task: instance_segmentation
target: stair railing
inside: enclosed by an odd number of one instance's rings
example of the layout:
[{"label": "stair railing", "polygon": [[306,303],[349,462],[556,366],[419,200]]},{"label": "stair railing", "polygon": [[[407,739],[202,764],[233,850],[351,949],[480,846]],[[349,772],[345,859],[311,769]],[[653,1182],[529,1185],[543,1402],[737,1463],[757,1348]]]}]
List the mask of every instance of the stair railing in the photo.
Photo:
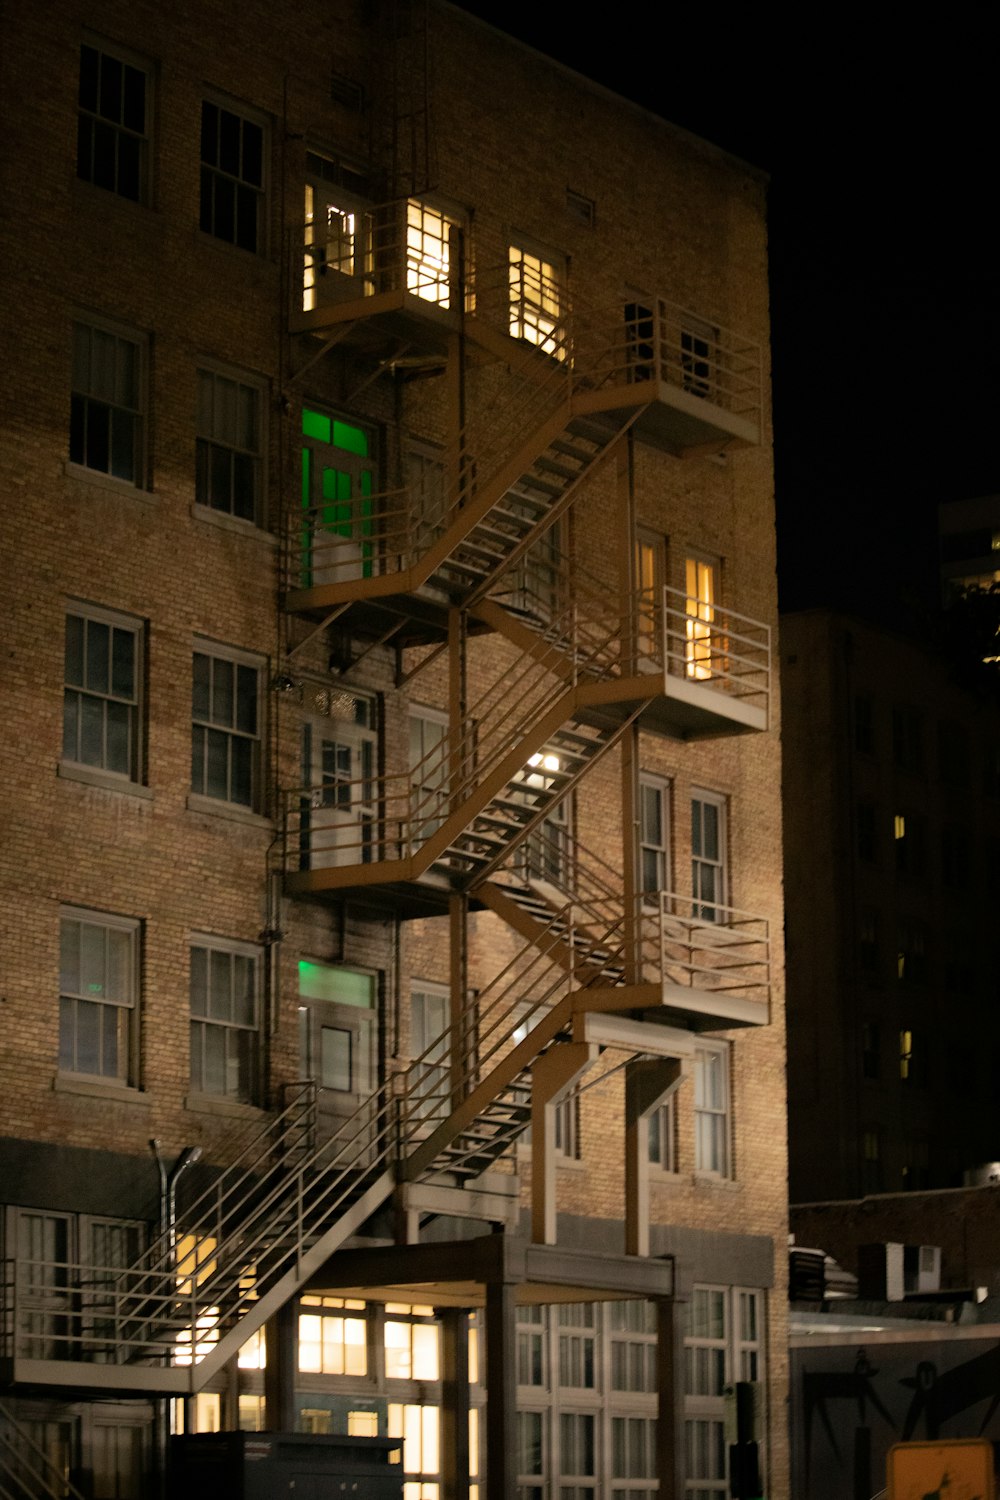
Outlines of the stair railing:
[{"label": "stair railing", "polygon": [[0,1493],[4,1500],[85,1500],[83,1493],[72,1481],[60,1465],[54,1462],[32,1436],[25,1425],[17,1419],[6,1402],[0,1401]]}]

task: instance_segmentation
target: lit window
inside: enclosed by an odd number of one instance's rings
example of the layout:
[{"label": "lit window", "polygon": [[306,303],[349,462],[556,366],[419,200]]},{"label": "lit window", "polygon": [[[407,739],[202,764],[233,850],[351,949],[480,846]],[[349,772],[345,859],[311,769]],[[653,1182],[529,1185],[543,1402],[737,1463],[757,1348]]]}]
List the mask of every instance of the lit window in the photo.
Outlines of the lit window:
[{"label": "lit window", "polygon": [[329,1296],[307,1296],[301,1297],[298,1327],[299,1370],[303,1372],[363,1376],[367,1374],[367,1333],[363,1302]]},{"label": "lit window", "polygon": [[109,326],[77,322],[73,328],[73,349],[70,436],[70,462],[137,486],[143,481],[144,339]]},{"label": "lit window", "polygon": [[88,606],[79,606],[66,616],[65,677],[63,708],[63,761],[136,782],[140,769],[139,696],[142,654],[142,626],[135,620]]},{"label": "lit window", "polygon": [[715,658],[718,648],[713,638],[716,604],[716,564],[689,556],[686,560],[686,675],[691,678],[704,679],[711,678],[717,669]]},{"label": "lit window", "polygon": [[91,912],[77,912],[67,909],[60,921],[60,995],[59,1070],[125,1085],[133,1083],[137,1054],[138,922]]},{"label": "lit window", "polygon": [[196,651],[193,658],[192,727],[192,793],[251,809],[256,808],[258,800],[260,746],[259,700],[260,692],[260,667],[255,661],[240,654]]},{"label": "lit window", "polygon": [[913,1032],[908,1029],[902,1029],[899,1034],[899,1068],[901,1080],[910,1080],[913,1075]]},{"label": "lit window", "polygon": [[545,353],[564,361],[567,355],[565,330],[560,326],[563,315],[563,267],[517,245],[510,245],[509,250],[509,277],[510,297],[509,328],[511,336],[534,344]]},{"label": "lit window", "polygon": [[431,1405],[405,1404],[390,1402],[388,1406],[388,1436],[403,1439],[404,1500],[438,1500],[440,1492],[440,1409]]},{"label": "lit window", "polygon": [[207,940],[191,949],[190,986],[191,1086],[193,1091],[246,1103],[256,1103],[259,1089],[259,977],[257,951],[247,945],[223,944]]},{"label": "lit window", "polygon": [[253,522],[260,519],[261,477],[261,387],[257,384],[211,370],[198,370],[197,436],[196,445],[196,502],[211,509]]},{"label": "lit window", "polygon": [[147,69],[101,47],[84,43],[80,51],[77,175],[82,180],[136,202],[144,201],[147,194],[148,166],[149,84]]},{"label": "lit window", "polygon": [[248,251],[256,252],[262,248],[263,228],[265,131],[263,124],[206,99],[202,104],[201,149],[200,226],[205,233]]},{"label": "lit window", "polygon": [[387,1318],[384,1333],[386,1377],[400,1379],[439,1380],[439,1328],[436,1322],[405,1321]]},{"label": "lit window", "polygon": [[452,264],[452,240],[458,231],[456,221],[440,211],[417,199],[410,199],[407,205],[407,291],[445,309],[451,309],[454,272]]}]

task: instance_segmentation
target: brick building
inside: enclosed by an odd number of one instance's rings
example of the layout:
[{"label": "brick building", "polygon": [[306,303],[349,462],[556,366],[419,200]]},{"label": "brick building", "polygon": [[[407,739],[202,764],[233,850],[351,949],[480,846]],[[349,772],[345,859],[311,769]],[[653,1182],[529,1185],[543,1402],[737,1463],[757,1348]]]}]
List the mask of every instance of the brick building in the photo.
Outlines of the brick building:
[{"label": "brick building", "polygon": [[2,69],[5,412],[2,448],[5,737],[0,1164],[4,1267],[0,1473],[27,1495],[143,1496],[172,1433],[244,1428],[400,1438],[409,1496],[721,1496],[727,1493],[722,1385],[754,1380],[768,1496],[786,1496],[784,1267],[785,1167],[778,730],[768,643],[775,607],[763,181],[742,164],[443,4],[305,4],[290,18],[260,4],[189,12],[96,0],[8,16]]},{"label": "brick building", "polygon": [[938,648],[854,618],[818,609],[781,617],[787,898],[790,1195],[794,1205],[919,1189],[959,1187],[967,1170],[998,1156],[994,1074],[1000,1049],[992,936],[1000,845],[1000,772],[997,706],[989,686],[972,684]]}]

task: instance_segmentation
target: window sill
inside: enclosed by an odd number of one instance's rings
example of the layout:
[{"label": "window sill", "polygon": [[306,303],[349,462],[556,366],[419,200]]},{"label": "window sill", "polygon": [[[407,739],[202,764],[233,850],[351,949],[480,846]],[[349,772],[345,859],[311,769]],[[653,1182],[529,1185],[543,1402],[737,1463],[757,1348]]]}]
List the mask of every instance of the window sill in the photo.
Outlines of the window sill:
[{"label": "window sill", "polygon": [[277,537],[264,526],[196,502],[191,505],[190,513],[194,519],[222,529],[263,543],[271,547],[277,547]]},{"label": "window sill", "polygon": [[57,765],[57,777],[74,781],[146,800],[152,800],[154,794],[150,788],[101,768],[60,760]]},{"label": "window sill", "polygon": [[716,1188],[725,1191],[737,1191],[741,1190],[741,1184],[729,1177],[724,1177],[715,1173],[699,1171],[694,1171],[693,1180],[696,1186]]},{"label": "window sill", "polygon": [[68,477],[123,496],[127,495],[146,503],[156,502],[156,495],[147,488],[66,459],[64,463],[64,473]]},{"label": "window sill", "polygon": [[248,808],[191,792],[186,799],[186,806],[189,811],[209,814],[263,830],[271,831],[273,827],[272,821],[264,816]]},{"label": "window sill", "polygon": [[185,1110],[247,1120],[259,1120],[266,1112],[258,1106],[220,1096],[192,1093],[185,1096],[183,1103]]},{"label": "window sill", "polygon": [[153,1101],[151,1095],[134,1087],[73,1074],[56,1073],[52,1086],[54,1091],[109,1101],[151,1107]]}]

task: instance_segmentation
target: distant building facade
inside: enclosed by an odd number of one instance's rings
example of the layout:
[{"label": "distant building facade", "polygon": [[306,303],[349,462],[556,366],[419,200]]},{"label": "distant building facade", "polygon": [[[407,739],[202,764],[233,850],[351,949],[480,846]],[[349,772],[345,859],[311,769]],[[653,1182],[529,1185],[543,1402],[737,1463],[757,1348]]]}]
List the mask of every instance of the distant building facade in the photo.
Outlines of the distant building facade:
[{"label": "distant building facade", "polygon": [[959,685],[947,660],[933,650],[852,618],[817,609],[782,617],[782,666],[785,725],[785,862],[789,990],[789,1106],[791,1202],[795,1203],[961,1184],[964,1171],[1000,1151],[994,1087],[1000,1040],[993,942],[1000,853],[1000,748],[996,703],[990,696]]}]

